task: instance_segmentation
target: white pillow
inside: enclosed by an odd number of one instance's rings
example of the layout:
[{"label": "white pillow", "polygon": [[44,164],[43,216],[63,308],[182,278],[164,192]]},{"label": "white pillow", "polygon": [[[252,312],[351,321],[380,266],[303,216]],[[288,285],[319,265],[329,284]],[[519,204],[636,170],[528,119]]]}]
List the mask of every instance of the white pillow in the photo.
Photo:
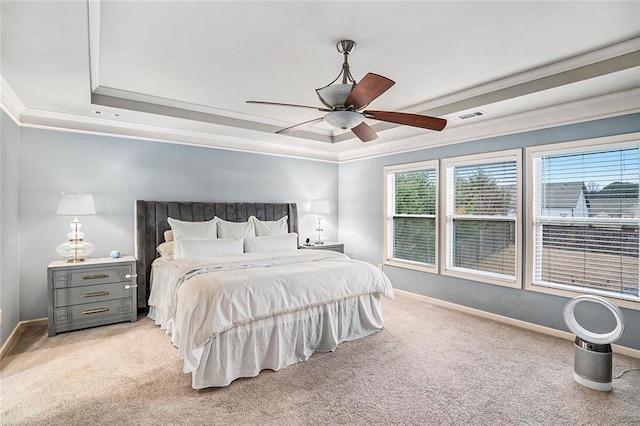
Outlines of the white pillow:
[{"label": "white pillow", "polygon": [[284,235],[244,238],[244,253],[257,252],[293,251],[298,249],[298,234],[294,233],[291,233]]},{"label": "white pillow", "polygon": [[223,220],[217,217],[213,219],[217,221],[217,234],[219,238],[232,238],[255,237],[255,229],[253,221],[250,220],[246,222],[232,222]]},{"label": "white pillow", "polygon": [[177,239],[176,242],[180,247],[180,254],[181,258],[191,258],[210,257],[234,255],[243,253],[243,238],[220,238],[222,239],[210,240],[187,240]]},{"label": "white pillow", "polygon": [[[180,239],[187,240],[213,240],[217,238],[217,229],[216,225],[217,219],[215,218],[209,221],[201,222],[196,222],[182,221],[175,219],[169,217],[167,220],[171,228],[173,234],[174,240]],[[174,257],[179,258],[183,257],[180,252],[180,245],[174,245]]]},{"label": "white pillow", "polygon": [[174,256],[174,242],[172,241],[170,242],[164,242],[160,244],[157,248],[157,251],[160,255],[162,259],[169,260],[173,260]]},{"label": "white pillow", "polygon": [[286,215],[280,219],[276,221],[262,221],[255,217],[256,216],[252,216],[248,219],[254,223],[255,231],[255,235],[259,237],[261,236],[288,235],[288,216]]}]

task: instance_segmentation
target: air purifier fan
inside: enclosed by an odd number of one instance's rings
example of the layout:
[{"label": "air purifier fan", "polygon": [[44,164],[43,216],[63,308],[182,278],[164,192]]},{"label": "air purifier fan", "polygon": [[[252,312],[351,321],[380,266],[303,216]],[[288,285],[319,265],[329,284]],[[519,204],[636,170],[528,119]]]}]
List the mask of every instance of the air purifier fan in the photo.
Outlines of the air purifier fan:
[{"label": "air purifier fan", "polygon": [[[622,334],[624,330],[624,318],[620,309],[610,301],[603,297],[592,295],[583,295],[572,299],[565,306],[563,312],[564,321],[570,331],[576,335],[574,354],[574,381],[588,388],[600,391],[612,391],[612,356],[611,343],[615,342]],[[602,305],[612,313],[616,321],[616,326],[612,331],[602,334],[595,333],[587,330],[579,324],[575,317],[574,311],[576,306],[584,302],[596,303]]]}]

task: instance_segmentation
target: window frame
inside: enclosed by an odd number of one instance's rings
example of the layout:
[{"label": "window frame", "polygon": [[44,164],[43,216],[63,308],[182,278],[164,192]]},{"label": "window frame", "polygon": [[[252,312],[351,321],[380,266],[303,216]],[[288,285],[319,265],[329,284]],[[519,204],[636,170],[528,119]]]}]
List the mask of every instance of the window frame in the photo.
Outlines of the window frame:
[{"label": "window frame", "polygon": [[[522,196],[522,149],[513,149],[446,158],[442,160],[441,168],[444,175],[442,181],[442,188],[444,196],[440,214],[442,218],[443,251],[444,255],[440,257],[441,264],[440,269],[442,275],[490,284],[521,289],[522,285]],[[452,243],[453,221],[455,217],[454,208],[450,202],[449,192],[452,184],[451,179],[454,167],[499,163],[505,161],[516,161],[516,196],[515,205],[516,213],[514,218],[515,240],[515,269],[513,278],[491,273],[452,267],[452,252],[454,248]],[[502,217],[497,217],[492,220],[506,220]],[[452,189],[455,190],[455,182]]]},{"label": "window frame", "polygon": [[547,283],[535,283],[535,246],[537,241],[535,237],[535,214],[534,195],[536,180],[534,163],[536,159],[548,155],[555,155],[587,153],[597,151],[622,149],[627,148],[640,148],[640,133],[629,134],[606,137],[535,146],[526,148],[527,173],[526,186],[526,201],[528,205],[526,223],[526,232],[529,240],[527,244],[526,275],[525,290],[572,298],[582,294],[593,294],[605,297],[617,305],[636,310],[640,309],[640,301],[617,297],[608,292],[595,289],[579,288],[572,289],[568,286],[560,284],[551,286]]},{"label": "window frame", "polygon": [[[384,214],[384,257],[383,264],[393,266],[431,273],[438,274],[439,256],[439,204],[440,191],[439,185],[440,181],[439,164],[439,160],[428,160],[418,162],[387,166],[384,167],[384,201],[385,205],[383,210]],[[434,264],[430,265],[426,263],[396,258],[393,257],[393,222],[395,202],[395,180],[393,176],[398,173],[417,171],[421,170],[434,171],[436,192],[435,193],[434,236]]]}]

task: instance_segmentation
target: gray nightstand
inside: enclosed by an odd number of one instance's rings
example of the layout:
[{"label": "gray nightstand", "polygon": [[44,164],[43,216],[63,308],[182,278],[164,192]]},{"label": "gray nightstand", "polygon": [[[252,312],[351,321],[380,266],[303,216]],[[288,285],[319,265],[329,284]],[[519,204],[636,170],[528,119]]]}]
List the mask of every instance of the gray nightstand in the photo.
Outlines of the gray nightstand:
[{"label": "gray nightstand", "polygon": [[344,253],[344,245],[343,243],[331,242],[325,242],[324,244],[320,245],[308,245],[310,246],[303,245],[298,248],[302,249],[323,250],[329,250]]},{"label": "gray nightstand", "polygon": [[118,259],[104,258],[87,259],[80,263],[69,263],[65,260],[53,261],[48,265],[48,335],[55,337],[56,333],[127,321],[137,321],[136,261],[133,256],[126,256]]}]

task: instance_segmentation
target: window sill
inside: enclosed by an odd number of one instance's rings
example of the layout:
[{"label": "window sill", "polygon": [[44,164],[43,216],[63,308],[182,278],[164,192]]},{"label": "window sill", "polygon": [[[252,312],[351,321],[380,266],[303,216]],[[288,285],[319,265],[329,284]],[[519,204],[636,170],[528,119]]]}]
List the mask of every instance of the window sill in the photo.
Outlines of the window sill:
[{"label": "window sill", "polygon": [[388,259],[383,262],[384,265],[413,270],[417,271],[430,273],[437,274],[438,272],[437,267],[418,263],[417,262],[403,261]]},{"label": "window sill", "polygon": [[489,275],[490,274],[478,274],[466,272],[455,270],[444,270],[441,275],[447,276],[494,285],[497,285],[517,289],[521,289],[522,287],[520,280],[516,279],[505,279]]},{"label": "window sill", "polygon": [[614,297],[610,295],[600,293],[596,291],[590,292],[577,289],[575,290],[563,289],[555,287],[552,287],[540,284],[528,283],[526,286],[526,290],[541,293],[564,297],[571,298],[586,294],[592,294],[604,297],[609,300],[617,306],[634,310],[640,310],[640,301],[636,301],[632,300]]}]

